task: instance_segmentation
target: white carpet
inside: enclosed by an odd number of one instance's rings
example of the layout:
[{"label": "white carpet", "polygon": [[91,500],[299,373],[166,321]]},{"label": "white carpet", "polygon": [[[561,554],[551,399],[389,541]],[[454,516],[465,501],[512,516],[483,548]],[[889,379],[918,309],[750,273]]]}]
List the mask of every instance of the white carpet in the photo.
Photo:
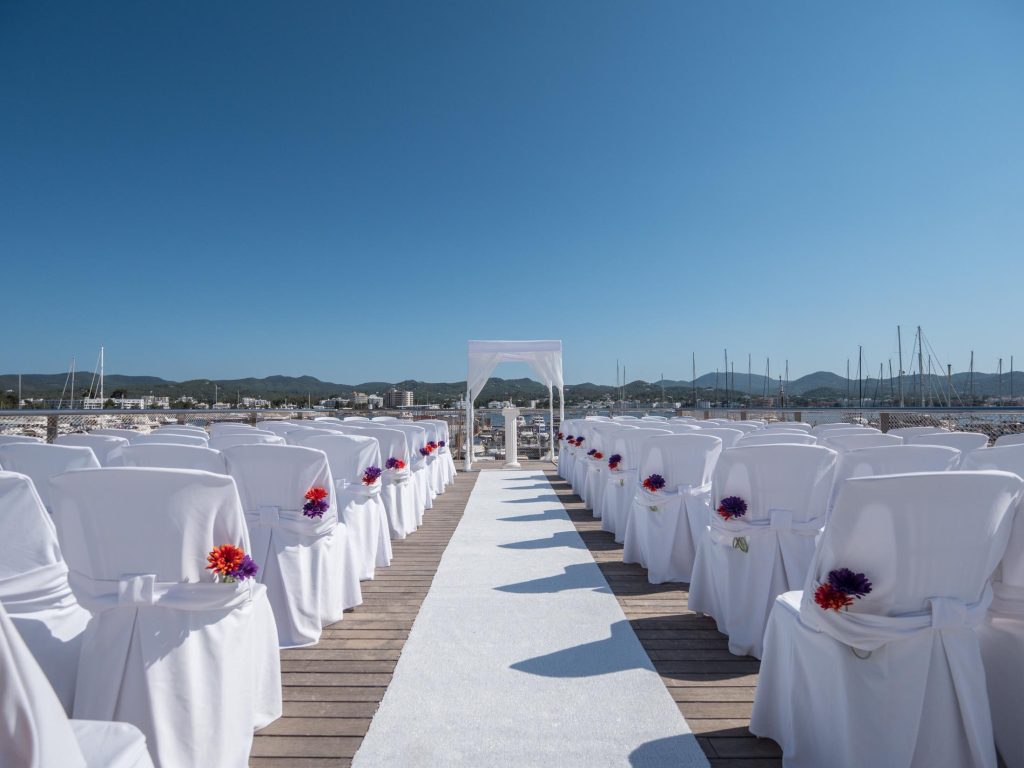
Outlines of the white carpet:
[{"label": "white carpet", "polygon": [[652,666],[601,573],[541,471],[482,471],[398,662],[395,674],[354,762],[356,768],[407,766],[524,766],[554,768],[613,766],[684,768],[708,765],[693,735]]}]

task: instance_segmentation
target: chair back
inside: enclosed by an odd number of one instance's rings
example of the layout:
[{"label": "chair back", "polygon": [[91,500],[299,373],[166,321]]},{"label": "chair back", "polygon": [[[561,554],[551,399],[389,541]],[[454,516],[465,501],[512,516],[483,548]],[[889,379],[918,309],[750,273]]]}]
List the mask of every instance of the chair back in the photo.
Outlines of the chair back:
[{"label": "chair back", "polygon": [[21,435],[12,435],[0,434],[0,445],[20,443],[42,443],[46,442],[40,438],[36,437]]},{"label": "chair back", "polygon": [[[666,430],[650,427],[638,427],[634,429],[623,430],[615,435],[615,448],[611,453],[618,453],[622,458],[619,467],[619,471],[632,470],[639,470],[643,454],[643,445],[655,436],[665,436],[674,434]],[[605,462],[612,455],[605,451]]]},{"label": "chair back", "polygon": [[718,460],[713,477],[713,509],[725,497],[738,496],[748,504],[745,521],[772,520],[772,512],[789,511],[794,523],[809,521],[824,515],[832,485],[837,456],[834,451],[820,446],[795,444],[771,444],[767,445],[739,446],[724,452]]},{"label": "chair back", "polygon": [[[408,437],[404,431],[388,427],[375,427],[367,426],[357,430],[353,429],[341,434],[348,434],[359,436],[371,437],[377,440],[382,461],[386,463],[389,457],[403,461],[406,467],[410,467],[411,457],[411,451]],[[381,468],[385,468],[382,463]]]},{"label": "chair back", "polygon": [[383,470],[382,455],[377,439],[371,436],[360,436],[330,433],[326,435],[317,435],[310,438],[303,444],[307,447],[323,451],[326,455],[335,482],[340,485],[362,485],[362,478],[366,468],[373,467]]},{"label": "chair back", "polygon": [[[334,485],[327,458],[322,451],[301,446],[258,444],[229,447],[223,451],[228,473],[236,481],[243,508],[248,514],[266,506],[289,512],[293,518],[301,514],[306,494],[312,487],[322,487],[332,492]],[[336,518],[337,510],[334,492],[329,494],[330,510],[320,519],[325,522],[331,517]]]},{"label": "chair back", "polygon": [[701,430],[700,434],[705,435],[709,435],[717,437],[722,441],[724,450],[734,447],[745,434],[743,431],[730,427],[706,427]]},{"label": "chair back", "polygon": [[284,435],[285,442],[290,445],[305,445],[308,440],[313,437],[338,434],[332,430],[325,427],[326,428],[314,428],[294,430]]},{"label": "chair back", "polygon": [[172,444],[204,447],[208,447],[208,439],[201,437],[189,435],[162,433],[151,433],[149,434],[138,434],[129,438],[129,443],[133,445],[144,444]]},{"label": "chair back", "polygon": [[852,478],[883,475],[949,471],[957,468],[960,460],[959,452],[949,447],[921,445],[891,445],[869,447],[849,450],[842,452],[838,460],[832,497],[834,501],[845,482]]},{"label": "chair back", "polygon": [[859,433],[847,434],[845,430],[835,430],[818,434],[819,443],[825,446],[841,452],[863,448],[886,446],[903,445],[904,439],[898,436],[880,433]]},{"label": "chair back", "polygon": [[230,432],[212,436],[209,442],[209,448],[221,450],[238,445],[271,444],[276,445],[282,445],[286,443],[286,439],[271,432],[259,430],[250,430],[242,432]]},{"label": "chair back", "polygon": [[73,470],[99,468],[100,464],[91,448],[83,446],[75,446],[40,443],[15,443],[0,446],[0,468],[7,471],[18,472],[31,478],[39,495],[47,509],[52,510],[51,497],[51,481],[54,476]]},{"label": "chair back", "polygon": [[[1024,479],[1024,444],[1013,444],[979,449],[962,456],[960,468],[964,470],[995,470],[1011,472]],[[1018,507],[1008,546],[1000,567],[999,581],[1024,589],[1024,520]]]},{"label": "chair back", "polygon": [[109,466],[112,455],[116,450],[129,445],[127,438],[105,435],[100,435],[89,433],[73,433],[58,436],[55,441],[56,445],[82,446],[91,448],[101,466]]},{"label": "chair back", "polygon": [[995,447],[1000,447],[1014,445],[1024,444],[1024,433],[1016,433],[1012,434],[1000,435],[995,441]]},{"label": "chair back", "polygon": [[765,431],[782,430],[796,431],[800,432],[809,433],[812,429],[811,425],[803,422],[789,421],[781,421],[768,424],[764,427]]},{"label": "chair back", "polygon": [[938,445],[952,447],[965,454],[978,449],[987,447],[989,442],[988,434],[974,432],[949,432],[945,433],[934,433],[912,436],[906,439],[907,444],[920,445]]},{"label": "chair back", "polygon": [[126,446],[120,450],[118,455],[119,465],[127,467],[146,467],[199,470],[221,474],[226,474],[226,466],[222,455],[218,450],[200,446],[166,443],[145,443]]},{"label": "chair back", "polygon": [[933,426],[922,426],[918,427],[905,427],[889,429],[886,433],[903,437],[906,442],[909,442],[908,438],[920,435],[936,433],[946,433],[950,431],[946,428]]},{"label": "chair back", "polygon": [[138,430],[119,428],[97,428],[89,430],[89,434],[109,435],[123,437],[130,440],[135,436],[141,434]]},{"label": "chair back", "polygon": [[228,434],[239,433],[244,433],[252,431],[256,431],[257,427],[245,424],[228,422],[216,422],[210,424],[209,431],[211,438]]},{"label": "chair back", "polygon": [[[57,538],[55,525],[47,512],[29,476],[14,472],[0,471],[0,581],[63,560]],[[3,596],[3,589],[0,585],[0,603]]]},{"label": "chair back", "polygon": [[751,446],[781,444],[792,444],[814,446],[817,442],[817,438],[808,433],[800,432],[790,432],[779,430],[770,430],[766,428],[765,430],[746,435],[738,441],[737,446]]},{"label": "chair back", "polygon": [[688,434],[653,435],[641,444],[639,475],[641,481],[652,474],[660,474],[665,480],[667,489],[675,489],[680,486],[698,487],[709,483],[715,466],[722,452],[722,441],[718,437],[696,433]]},{"label": "chair back", "polygon": [[199,427],[189,426],[175,426],[163,426],[156,428],[149,434],[176,434],[196,436],[200,437],[204,439],[208,439],[209,435],[205,429]]}]

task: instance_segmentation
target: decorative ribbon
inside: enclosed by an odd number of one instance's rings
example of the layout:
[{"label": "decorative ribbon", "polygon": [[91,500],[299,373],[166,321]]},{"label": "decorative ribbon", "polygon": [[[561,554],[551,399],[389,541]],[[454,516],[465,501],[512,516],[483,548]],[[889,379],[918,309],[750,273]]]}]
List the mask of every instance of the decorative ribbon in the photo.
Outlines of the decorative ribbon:
[{"label": "decorative ribbon", "polygon": [[55,562],[5,578],[0,578],[0,601],[9,613],[21,614],[63,607],[75,602],[74,596],[68,582],[68,568],[65,562]]},{"label": "decorative ribbon", "polygon": [[990,607],[991,614],[1019,619],[1024,618],[1024,587],[998,582],[992,582],[993,597]]},{"label": "decorative ribbon", "polygon": [[687,484],[679,485],[674,492],[664,489],[656,492],[652,492],[638,484],[634,500],[647,507],[652,512],[659,511],[661,505],[678,499],[682,497],[685,504],[685,497],[691,497],[709,493],[711,489],[711,482],[698,486]]},{"label": "decorative ribbon", "polygon": [[96,579],[76,571],[71,571],[68,578],[72,588],[81,605],[94,614],[120,608],[158,607],[186,611],[212,611],[231,610],[252,600],[252,580],[229,583],[189,582],[160,582],[155,574],[127,574],[116,580],[106,580]]}]

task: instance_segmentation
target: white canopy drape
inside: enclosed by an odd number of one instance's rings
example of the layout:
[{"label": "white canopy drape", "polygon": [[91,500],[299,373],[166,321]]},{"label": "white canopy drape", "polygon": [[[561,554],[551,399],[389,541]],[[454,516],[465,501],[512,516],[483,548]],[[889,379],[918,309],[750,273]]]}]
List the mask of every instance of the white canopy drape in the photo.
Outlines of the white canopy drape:
[{"label": "white canopy drape", "polygon": [[467,421],[467,446],[465,469],[470,470],[472,466],[473,424],[473,407],[475,398],[482,390],[498,363],[509,361],[526,362],[548,388],[549,402],[549,445],[553,451],[554,440],[553,413],[553,388],[558,387],[560,402],[560,421],[564,419],[564,385],[562,371],[562,343],[558,340],[504,341],[470,340],[468,344],[468,366],[466,403]]}]

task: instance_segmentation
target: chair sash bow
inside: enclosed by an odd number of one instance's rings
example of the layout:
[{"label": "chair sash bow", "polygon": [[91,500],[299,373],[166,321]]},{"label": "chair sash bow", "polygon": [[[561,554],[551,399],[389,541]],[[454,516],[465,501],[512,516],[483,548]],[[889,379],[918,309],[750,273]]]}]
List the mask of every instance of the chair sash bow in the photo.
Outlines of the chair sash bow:
[{"label": "chair sash bow", "polygon": [[120,608],[158,607],[186,611],[211,611],[230,610],[252,600],[252,585],[249,580],[232,583],[186,582],[160,582],[155,574],[127,574],[116,580],[95,579],[79,572],[70,571],[68,579],[81,605],[94,614]]},{"label": "chair sash bow", "polygon": [[0,599],[7,611],[13,614],[20,614],[51,609],[76,602],[68,581],[68,568],[64,562],[55,562],[18,574],[0,579]]}]

